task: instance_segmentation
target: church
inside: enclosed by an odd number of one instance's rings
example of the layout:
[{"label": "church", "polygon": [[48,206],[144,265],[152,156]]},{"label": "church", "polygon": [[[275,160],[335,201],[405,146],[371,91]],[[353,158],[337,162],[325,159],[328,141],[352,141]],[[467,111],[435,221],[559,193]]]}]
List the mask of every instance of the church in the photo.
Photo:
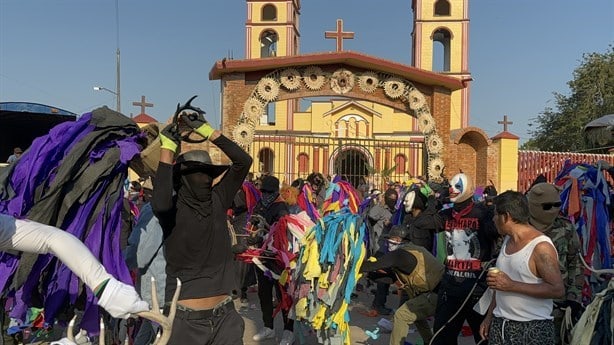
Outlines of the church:
[{"label": "church", "polygon": [[209,74],[210,80],[220,80],[222,87],[222,131],[245,148],[255,159],[251,170],[256,174],[271,174],[288,183],[317,171],[326,176],[341,175],[356,185],[364,180],[376,186],[382,186],[387,182],[399,182],[418,176],[438,181],[462,171],[474,178],[477,185],[485,185],[492,181],[498,189],[516,188],[518,137],[506,131],[490,139],[481,128],[469,126],[469,101],[471,80],[468,57],[469,21],[468,0],[413,0],[412,66],[369,55],[343,49],[343,40],[353,38],[353,33],[344,29],[342,19],[338,19],[334,30],[324,32],[325,38],[336,40],[336,50],[332,52],[301,54],[299,19],[301,2],[297,0],[270,1],[246,0],[245,44],[246,58],[241,60],[224,59],[215,63]]}]

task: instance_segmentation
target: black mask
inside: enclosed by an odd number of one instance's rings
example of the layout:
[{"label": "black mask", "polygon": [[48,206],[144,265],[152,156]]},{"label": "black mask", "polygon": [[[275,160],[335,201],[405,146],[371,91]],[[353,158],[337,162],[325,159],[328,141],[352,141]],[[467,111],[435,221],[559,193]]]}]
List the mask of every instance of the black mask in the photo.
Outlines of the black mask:
[{"label": "black mask", "polygon": [[212,178],[208,175],[202,172],[192,172],[182,176],[182,179],[187,188],[191,193],[197,200],[202,202],[206,202],[211,200],[212,190]]},{"label": "black mask", "polygon": [[397,200],[395,199],[385,199],[385,203],[388,208],[392,211],[396,210],[395,209]]}]

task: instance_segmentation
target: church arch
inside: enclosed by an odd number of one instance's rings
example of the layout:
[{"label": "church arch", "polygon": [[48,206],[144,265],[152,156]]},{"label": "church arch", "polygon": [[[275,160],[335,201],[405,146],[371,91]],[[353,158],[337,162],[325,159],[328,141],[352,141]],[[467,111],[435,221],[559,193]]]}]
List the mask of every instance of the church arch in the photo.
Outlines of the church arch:
[{"label": "church arch", "polygon": [[349,182],[356,188],[360,182],[360,178],[369,175],[369,168],[373,163],[373,158],[368,149],[362,146],[354,144],[346,144],[336,149],[331,156],[329,166],[331,170],[329,174],[337,174]]},{"label": "church arch", "polygon": [[300,176],[305,176],[308,174],[309,170],[309,156],[306,152],[302,152],[297,155],[298,167],[298,172]]},{"label": "church arch", "polygon": [[273,173],[275,164],[275,155],[273,150],[269,148],[265,147],[260,150],[258,154],[258,165],[260,173]]},{"label": "church arch", "polygon": [[404,174],[407,170],[408,172],[407,165],[407,159],[406,155],[399,153],[394,157],[395,171],[396,174]]},{"label": "church arch", "polygon": [[279,37],[276,31],[272,29],[265,29],[260,36],[261,56],[262,58],[269,57],[273,57],[277,55],[277,45]]},{"label": "church arch", "polygon": [[262,21],[276,21],[277,19],[277,9],[275,5],[271,4],[267,4],[262,7]]},{"label": "church arch", "polygon": [[450,16],[450,2],[447,0],[437,0],[434,5],[434,15],[437,16]]},{"label": "church arch", "polygon": [[440,27],[435,30],[431,36],[432,42],[433,43],[432,70],[435,71],[447,72],[450,71],[451,65],[450,66],[451,54],[451,40],[453,37],[451,33],[448,28]]}]

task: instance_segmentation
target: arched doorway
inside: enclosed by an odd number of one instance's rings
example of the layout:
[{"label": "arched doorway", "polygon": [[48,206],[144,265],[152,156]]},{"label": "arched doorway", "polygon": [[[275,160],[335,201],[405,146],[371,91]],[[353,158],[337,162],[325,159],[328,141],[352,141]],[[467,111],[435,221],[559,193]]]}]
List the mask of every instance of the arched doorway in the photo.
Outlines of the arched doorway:
[{"label": "arched doorway", "polygon": [[368,175],[368,169],[369,161],[367,156],[360,150],[356,148],[344,148],[335,158],[333,168],[334,173],[341,176],[349,182],[356,188],[360,183],[360,178]]},{"label": "arched doorway", "polygon": [[263,148],[259,151],[258,155],[259,165],[259,169],[261,173],[266,173],[270,174],[274,173],[274,162],[275,156],[273,151],[269,148]]}]

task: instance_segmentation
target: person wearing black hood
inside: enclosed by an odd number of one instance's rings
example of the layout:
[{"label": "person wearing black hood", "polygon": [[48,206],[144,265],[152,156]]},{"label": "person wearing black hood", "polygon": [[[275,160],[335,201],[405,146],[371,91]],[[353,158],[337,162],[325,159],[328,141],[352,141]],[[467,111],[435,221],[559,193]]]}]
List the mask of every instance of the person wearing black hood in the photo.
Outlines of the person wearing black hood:
[{"label": "person wearing black hood", "polygon": [[[289,214],[288,206],[280,195],[280,180],[274,176],[268,175],[263,177],[260,189],[262,193],[260,201],[256,205],[253,212],[256,215],[263,217],[269,227],[276,222],[283,216]],[[277,298],[281,298],[281,294],[280,287],[276,280],[266,276],[262,269],[256,268],[256,272],[258,285],[258,293],[264,326],[258,333],[253,336],[253,340],[259,341],[275,338],[273,318],[273,288],[276,292]],[[293,329],[293,320],[288,318],[287,311],[282,311],[282,315],[284,323],[284,330],[281,344],[292,344],[294,340]]]},{"label": "person wearing black hood", "polygon": [[433,253],[434,236],[436,232],[440,231],[443,227],[443,222],[436,209],[436,201],[433,193],[427,197],[418,187],[413,187],[404,196],[403,204],[405,213],[403,220],[403,224],[408,230],[408,235],[411,242],[422,247],[426,248],[429,252]]},{"label": "person wearing black hood", "polygon": [[496,257],[495,248],[499,235],[493,221],[493,213],[485,205],[474,203],[473,198],[474,191],[473,184],[469,177],[463,173],[458,173],[450,181],[450,190],[449,197],[454,206],[450,207],[439,212],[443,220],[447,251],[445,262],[446,269],[440,285],[433,329],[435,333],[431,344],[440,345],[457,344],[457,337],[466,319],[471,328],[476,343],[481,341],[480,332],[480,326],[484,316],[473,310],[474,305],[478,302],[486,288],[484,271],[487,263]]},{"label": "person wearing black hood", "polygon": [[[243,344],[244,321],[235,309],[230,294],[235,285],[235,276],[231,240],[227,225],[227,212],[252,163],[252,158],[240,147],[217,130],[212,129],[201,113],[181,113],[179,118],[197,133],[219,148],[232,162],[231,166],[213,165],[208,152],[201,150],[188,151],[175,158],[181,139],[177,123],[169,124],[160,134],[161,145],[159,166],[154,181],[152,206],[164,233],[164,251],[167,263],[166,300],[167,306],[177,285],[176,280],[181,279],[182,287],[169,344]],[[218,184],[213,185],[213,181],[225,172]]]}]

